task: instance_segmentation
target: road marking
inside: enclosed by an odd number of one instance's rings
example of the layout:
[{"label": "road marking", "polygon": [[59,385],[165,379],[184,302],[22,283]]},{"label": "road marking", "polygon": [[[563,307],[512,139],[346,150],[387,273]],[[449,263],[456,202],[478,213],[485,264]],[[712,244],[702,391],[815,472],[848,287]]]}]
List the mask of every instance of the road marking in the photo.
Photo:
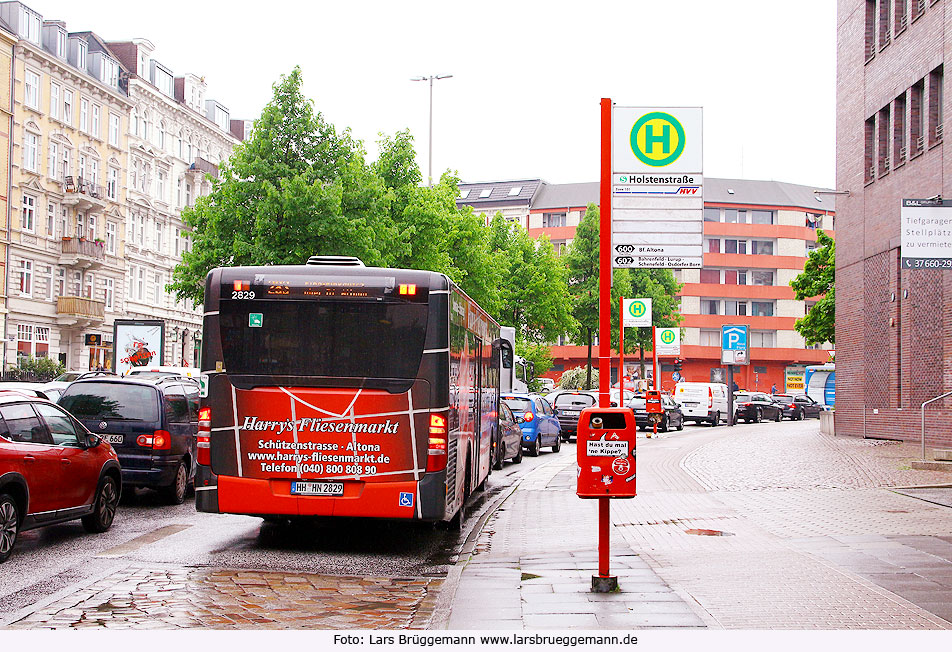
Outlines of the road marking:
[{"label": "road marking", "polygon": [[173,524],[173,525],[166,526],[135,538],[127,542],[106,550],[95,557],[99,558],[116,558],[124,556],[139,549],[144,546],[160,540],[192,527],[192,525]]}]

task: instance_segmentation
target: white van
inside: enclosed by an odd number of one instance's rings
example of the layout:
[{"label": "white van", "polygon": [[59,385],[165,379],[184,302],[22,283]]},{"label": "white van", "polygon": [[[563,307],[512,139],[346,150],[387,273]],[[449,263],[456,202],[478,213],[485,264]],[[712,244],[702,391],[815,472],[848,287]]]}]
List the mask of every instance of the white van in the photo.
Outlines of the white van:
[{"label": "white van", "polygon": [[675,389],[674,398],[681,406],[682,415],[685,420],[692,420],[698,423],[707,422],[716,427],[721,420],[727,421],[729,415],[728,402],[728,389],[726,383],[678,382]]}]

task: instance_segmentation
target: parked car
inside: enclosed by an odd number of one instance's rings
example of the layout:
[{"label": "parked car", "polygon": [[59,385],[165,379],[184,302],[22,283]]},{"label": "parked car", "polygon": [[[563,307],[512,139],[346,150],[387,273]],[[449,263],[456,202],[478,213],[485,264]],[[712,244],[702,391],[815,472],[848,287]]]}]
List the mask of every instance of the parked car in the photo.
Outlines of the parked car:
[{"label": "parked car", "polygon": [[100,371],[90,371],[84,372],[74,371],[66,372],[55,378],[54,381],[69,383],[77,380],[91,377],[116,375],[111,371],[98,370]]},{"label": "parked car", "polygon": [[749,423],[758,423],[765,419],[781,422],[783,415],[783,410],[781,406],[773,401],[770,396],[762,392],[738,392],[734,394],[735,422],[742,419]]},{"label": "parked car", "polygon": [[200,369],[193,367],[183,367],[152,365],[153,366],[133,367],[126,371],[125,376],[139,376],[156,378],[166,376],[191,378],[197,380],[201,374]]},{"label": "parked car", "polygon": [[561,436],[563,441],[569,441],[573,437],[577,436],[578,421],[581,410],[598,404],[597,393],[593,391],[577,390],[562,390],[551,393],[546,397],[552,406],[558,419],[562,432]]},{"label": "parked car", "polygon": [[159,490],[173,505],[184,502],[188,484],[194,480],[198,422],[199,392],[197,384],[175,377],[153,379],[129,377],[80,379],[69,386],[59,400],[59,404],[70,412],[90,430],[102,436],[115,448],[122,466],[122,483],[128,487],[146,487]]},{"label": "parked car", "polygon": [[698,424],[705,422],[717,427],[722,419],[726,419],[729,414],[727,385],[723,383],[689,382],[678,382],[675,387],[674,400],[680,404],[685,419],[692,420]]},{"label": "parked car", "polygon": [[[670,428],[675,428],[680,431],[684,426],[684,416],[678,403],[668,395],[661,395],[663,411],[658,427],[658,432],[667,432]],[[636,424],[641,430],[648,430],[653,428],[653,424],[646,409],[646,400],[644,395],[639,395],[632,398],[627,405],[634,413]]]},{"label": "parked car", "polygon": [[555,380],[550,378],[543,378],[545,377],[539,379],[541,386],[544,391],[549,392],[555,389]]},{"label": "parked car", "polygon": [[5,561],[11,554],[19,533],[23,531],[79,518],[87,531],[97,533],[107,531],[113,522],[121,491],[121,472],[117,455],[110,445],[91,433],[64,409],[44,399],[28,397],[18,392],[0,391],[0,562]]},{"label": "parked car", "polygon": [[[610,403],[611,407],[618,407],[620,403],[619,401],[621,392],[620,388],[610,389]],[[638,394],[632,389],[625,388],[624,393],[624,404],[626,404]]]},{"label": "parked car", "polygon": [[522,446],[533,456],[538,456],[543,447],[551,446],[553,452],[559,452],[562,439],[561,426],[553,408],[546,399],[539,395],[523,393],[503,393],[500,401],[511,409],[522,432]]},{"label": "parked car", "polygon": [[500,403],[499,410],[499,432],[493,445],[492,468],[496,470],[502,470],[505,459],[509,459],[515,464],[521,463],[523,457],[522,436],[522,431],[511,409],[504,403]]},{"label": "parked car", "polygon": [[792,395],[788,394],[773,394],[772,399],[782,406],[784,417],[793,420],[802,420],[805,418],[819,418],[820,412],[829,410],[828,406],[817,402],[813,398],[803,394]]},{"label": "parked car", "polygon": [[48,399],[48,396],[41,390],[45,383],[13,381],[0,382],[0,391],[13,391],[31,397],[36,397]]}]

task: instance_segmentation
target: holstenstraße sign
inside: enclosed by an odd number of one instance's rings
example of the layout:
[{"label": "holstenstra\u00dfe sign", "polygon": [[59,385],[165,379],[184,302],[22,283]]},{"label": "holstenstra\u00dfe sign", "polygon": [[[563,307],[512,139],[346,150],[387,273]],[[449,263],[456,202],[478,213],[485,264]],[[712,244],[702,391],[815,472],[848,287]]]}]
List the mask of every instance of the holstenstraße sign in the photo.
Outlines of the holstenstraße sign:
[{"label": "holstenstra\u00dfe sign", "polygon": [[614,173],[692,173],[699,176],[703,169],[702,132],[702,109],[697,107],[663,108],[614,107],[612,119],[612,168]]}]

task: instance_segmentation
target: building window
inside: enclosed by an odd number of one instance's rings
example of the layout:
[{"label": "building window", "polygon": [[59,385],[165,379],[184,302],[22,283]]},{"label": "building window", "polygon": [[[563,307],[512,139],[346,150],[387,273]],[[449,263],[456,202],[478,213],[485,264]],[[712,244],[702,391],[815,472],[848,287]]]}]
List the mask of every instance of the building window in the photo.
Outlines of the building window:
[{"label": "building window", "polygon": [[707,241],[708,249],[708,253],[720,253],[720,239],[710,239]]},{"label": "building window", "polygon": [[33,172],[38,172],[38,156],[39,136],[31,132],[25,132],[24,136],[23,161],[24,169]]},{"label": "building window", "polygon": [[941,65],[930,73],[929,78],[929,142],[930,146],[941,141],[943,134],[943,116],[942,112],[943,94],[943,66]]},{"label": "building window", "polygon": [[49,343],[50,327],[35,326],[24,324],[18,324],[17,329],[17,338],[18,342],[17,351],[17,358],[23,357],[44,358],[49,356]]},{"label": "building window", "polygon": [[560,227],[566,226],[566,213],[543,213],[543,217],[542,224],[543,228]]},{"label": "building window", "polygon": [[758,331],[752,330],[750,333],[750,347],[755,348],[772,348],[776,347],[776,331]]},{"label": "building window", "polygon": [[24,104],[29,107],[39,111],[39,93],[40,75],[28,69],[25,73],[24,84]]},{"label": "building window", "polygon": [[889,153],[888,154],[889,141],[890,108],[888,105],[880,110],[878,116],[877,163],[878,170],[880,175],[888,173],[891,167]]},{"label": "building window", "polygon": [[161,253],[163,252],[165,224],[157,221],[155,224],[154,237],[154,245],[155,251]]},{"label": "building window", "polygon": [[864,44],[865,42],[864,54],[867,61],[875,56],[876,48],[876,0],[866,0],[865,15],[865,33]]},{"label": "building window", "polygon": [[92,110],[91,129],[90,131],[91,135],[98,139],[101,139],[101,124],[100,120],[101,108],[98,104],[92,104]]},{"label": "building window", "polygon": [[751,273],[751,285],[774,286],[774,272],[765,270],[753,270]]},{"label": "building window", "polygon": [[773,316],[774,312],[774,306],[773,302],[764,302],[752,301],[751,303],[753,316]]},{"label": "building window", "polygon": [[154,276],[153,286],[154,304],[157,307],[164,307],[165,305],[164,281],[161,273],[156,272]]},{"label": "building window", "polygon": [[116,255],[117,231],[117,224],[114,222],[107,222],[106,229],[105,248],[107,253],[111,255]]},{"label": "building window", "polygon": [[714,269],[700,269],[700,283],[709,284],[720,284],[720,270]]},{"label": "building window", "polygon": [[104,293],[105,309],[111,312],[114,308],[115,292],[115,279],[107,278],[103,280],[104,286]]},{"label": "building window", "polygon": [[752,255],[773,255],[773,241],[754,240],[750,242],[751,248],[750,250]]},{"label": "building window", "polygon": [[906,135],[906,92],[895,98],[893,112],[893,159],[897,167],[905,162],[907,154],[906,143],[905,139]]},{"label": "building window", "polygon": [[719,348],[722,346],[721,337],[721,330],[704,329],[700,329],[700,336],[699,345],[704,346],[715,346]]},{"label": "building window", "polygon": [[61,161],[61,165],[62,169],[60,179],[61,180],[65,181],[65,177],[71,175],[71,154],[69,149],[64,146],[63,149]]},{"label": "building window", "polygon": [[60,85],[51,82],[50,89],[50,100],[49,112],[51,117],[55,119],[59,119],[60,104]]},{"label": "building window", "polygon": [[48,169],[48,177],[56,179],[57,165],[59,159],[58,150],[58,145],[54,142],[49,142]]},{"label": "building window", "polygon": [[724,239],[724,252],[730,254],[748,254],[747,245],[747,240]]},{"label": "building window", "polygon": [[895,0],[894,5],[894,26],[895,34],[899,34],[906,28],[908,20],[907,11],[907,0]]},{"label": "building window", "polygon": [[875,139],[875,115],[865,120],[864,147],[864,179],[867,184],[875,179],[876,169],[874,165]]},{"label": "building window", "polygon": [[190,183],[186,181],[185,186],[185,206],[192,206],[192,188]]},{"label": "building window", "polygon": [[140,247],[145,247],[145,216],[140,214],[140,215],[132,217],[135,222],[135,240]]},{"label": "building window", "polygon": [[84,274],[83,295],[84,298],[93,299],[93,295],[95,283],[94,276],[93,274],[88,272]]},{"label": "building window", "polygon": [[77,39],[77,68],[86,72],[87,66],[87,43],[81,39]]},{"label": "building window", "polygon": [[94,215],[89,215],[87,221],[87,227],[88,233],[87,238],[90,240],[95,240],[97,236],[96,227],[96,219]]},{"label": "building window", "polygon": [[157,173],[157,197],[160,201],[165,202],[166,200],[166,183],[167,173],[160,169]]},{"label": "building window", "polygon": [[701,299],[701,314],[714,315],[720,314],[720,300]]},{"label": "building window", "polygon": [[50,238],[54,236],[55,222],[56,208],[56,204],[52,202],[48,202],[47,227],[47,234]]},{"label": "building window", "polygon": [[60,237],[68,237],[68,209],[65,205],[61,207],[60,216],[59,233]]},{"label": "building window", "polygon": [[751,210],[751,224],[774,224],[775,211],[759,210]]},{"label": "building window", "polygon": [[724,208],[724,223],[748,223],[747,210],[739,210]]},{"label": "building window", "polygon": [[55,280],[56,288],[56,296],[66,296],[66,270],[63,268],[57,268],[56,273],[56,282]]},{"label": "building window", "polygon": [[112,200],[117,200],[118,176],[119,172],[117,168],[110,167],[108,173],[106,192],[108,198]]},{"label": "building window", "polygon": [[20,283],[19,288],[21,296],[26,297],[30,297],[32,294],[33,272],[33,265],[32,261],[26,260],[20,260]]},{"label": "building window", "polygon": [[137,267],[136,270],[135,284],[136,298],[140,301],[145,299],[145,270],[141,267]]},{"label": "building window", "polygon": [[120,143],[120,116],[110,112],[109,121],[109,144],[118,147]]},{"label": "building window", "polygon": [[35,214],[36,198],[32,196],[24,194],[22,198],[22,211],[21,228],[26,231],[33,233],[35,230]]},{"label": "building window", "polygon": [[80,107],[80,130],[87,133],[89,132],[89,101],[85,98],[81,98]]},{"label": "building window", "polygon": [[20,7],[20,19],[18,35],[36,44],[40,45],[40,25],[41,17],[37,14],[21,4]]},{"label": "building window", "polygon": [[73,108],[73,92],[68,89],[64,89],[63,96],[63,113],[62,120],[72,126]]},{"label": "building window", "polygon": [[703,221],[708,222],[720,222],[720,212],[721,212],[719,208],[703,208]]},{"label": "building window", "polygon": [[891,39],[890,26],[890,4],[889,0],[879,0],[879,46],[881,50],[888,45]]}]

